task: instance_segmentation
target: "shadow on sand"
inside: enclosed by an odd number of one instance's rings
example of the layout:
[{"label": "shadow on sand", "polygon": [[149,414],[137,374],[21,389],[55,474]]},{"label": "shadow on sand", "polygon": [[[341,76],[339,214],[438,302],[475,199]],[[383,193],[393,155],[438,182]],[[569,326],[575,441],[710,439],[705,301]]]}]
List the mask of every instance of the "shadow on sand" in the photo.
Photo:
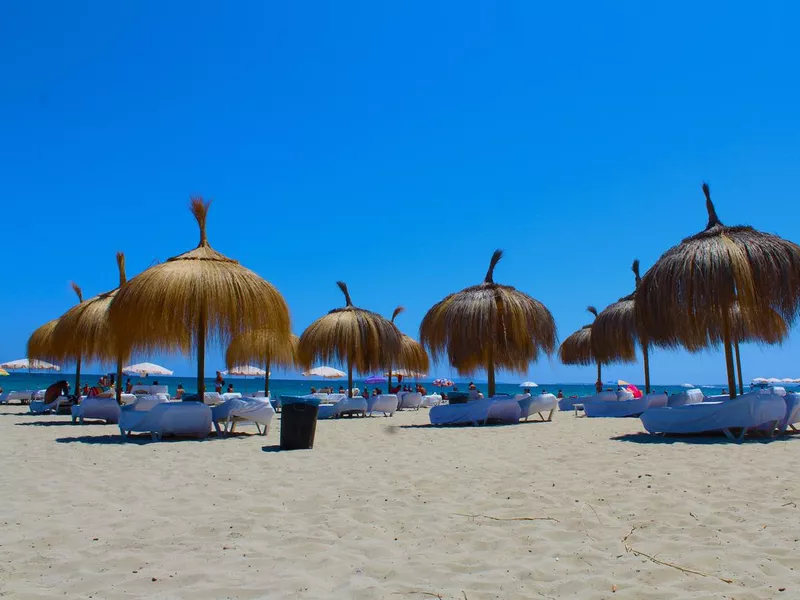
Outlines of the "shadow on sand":
[{"label": "shadow on sand", "polygon": [[[669,445],[678,443],[698,445],[713,445],[715,444],[726,445],[735,443],[728,439],[721,433],[691,434],[670,434],[669,436],[655,435],[644,432],[632,433],[615,436],[609,439],[614,441],[618,441],[641,444],[665,444]],[[794,436],[788,435],[780,435],[773,437],[751,436],[745,438],[742,442],[734,445],[747,444],[762,444],[786,441],[790,440]]]},{"label": "shadow on sand", "polygon": [[[43,427],[66,426],[78,426],[70,420],[65,420],[57,421],[53,421],[32,421],[15,423],[16,426],[28,426]],[[105,421],[86,421],[85,425],[105,425]]]},{"label": "shadow on sand", "polygon": [[138,445],[191,442],[209,442],[251,438],[258,435],[254,433],[236,432],[236,433],[225,435],[219,435],[215,433],[211,433],[207,438],[201,439],[194,437],[166,436],[160,441],[153,440],[151,435],[146,433],[129,435],[124,441],[120,434],[110,435],[89,435],[70,437],[57,438],[55,442],[64,444],[79,443],[94,445],[118,445],[131,444]]}]

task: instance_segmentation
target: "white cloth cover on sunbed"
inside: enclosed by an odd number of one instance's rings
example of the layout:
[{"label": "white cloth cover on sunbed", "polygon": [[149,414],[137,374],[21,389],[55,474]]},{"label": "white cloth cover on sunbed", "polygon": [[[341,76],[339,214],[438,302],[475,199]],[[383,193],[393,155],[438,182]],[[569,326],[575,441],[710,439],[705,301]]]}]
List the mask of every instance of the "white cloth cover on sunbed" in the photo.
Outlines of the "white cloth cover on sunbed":
[{"label": "white cloth cover on sunbed", "polygon": [[221,394],[222,400],[224,402],[228,400],[242,398],[242,394],[238,392],[229,392]]},{"label": "white cloth cover on sunbed", "polygon": [[587,417],[609,417],[613,418],[632,417],[638,416],[651,407],[661,407],[666,406],[668,400],[666,394],[654,394],[652,393],[637,399],[621,400],[590,400],[583,403],[585,413]]},{"label": "white cloth cover on sunbed", "polygon": [[695,388],[682,391],[678,393],[670,395],[668,399],[667,406],[672,407],[677,407],[689,404],[696,404],[704,401],[704,397],[702,391],[699,389]]},{"label": "white cloth cover on sunbed", "polygon": [[800,422],[800,394],[792,392],[793,393],[787,393],[783,398],[786,405],[786,414],[783,420],[779,424],[778,428],[781,433],[786,431],[788,427],[796,423]]},{"label": "white cloth cover on sunbed", "polygon": [[327,402],[329,394],[322,392],[316,392],[309,395],[320,400],[320,402]]},{"label": "white cloth cover on sunbed", "polygon": [[584,402],[594,400],[600,400],[615,401],[617,400],[617,396],[616,392],[610,391],[603,391],[603,392],[589,396],[563,398],[559,400],[558,405],[559,410],[564,411],[570,411],[574,410],[575,404],[584,404]]},{"label": "white cloth cover on sunbed", "polygon": [[635,399],[634,394],[630,391],[626,389],[616,391],[617,400],[622,401],[632,400]]},{"label": "white cloth cover on sunbed", "polygon": [[484,424],[490,420],[511,423],[519,421],[521,412],[518,402],[512,398],[506,397],[501,399],[486,398],[461,404],[449,404],[432,407],[429,414],[431,423],[435,425],[446,425],[469,424],[475,425]]},{"label": "white cloth cover on sunbed", "polygon": [[58,411],[59,406],[63,403],[67,403],[71,400],[64,396],[60,396],[48,404],[43,400],[31,400],[29,407],[30,414],[40,415]]},{"label": "white cloth cover on sunbed", "polygon": [[30,402],[36,393],[36,390],[18,390],[16,391],[8,391],[0,395],[0,404],[7,404],[11,401],[15,400],[20,401]]},{"label": "white cloth cover on sunbed", "polygon": [[414,409],[418,410],[422,403],[422,397],[420,393],[414,392],[408,392],[403,395],[401,402],[399,400],[398,409]]},{"label": "white cloth cover on sunbed", "polygon": [[267,398],[232,398],[212,408],[212,418],[217,432],[220,432],[220,423],[225,423],[224,429],[227,433],[229,424],[237,419],[250,421],[262,425],[268,430],[271,421],[275,414],[275,410]]},{"label": "white cloth cover on sunbed", "polygon": [[385,416],[392,416],[398,408],[398,400],[396,395],[392,394],[382,394],[384,395],[372,396],[367,401],[368,407],[367,412],[370,416],[374,412],[381,412]]},{"label": "white cloth cover on sunbed", "polygon": [[92,419],[103,420],[107,423],[118,423],[121,412],[121,408],[115,398],[107,398],[87,397],[82,400],[80,404],[71,406],[72,423],[79,421],[83,423],[85,419]]},{"label": "white cloth cover on sunbed", "polygon": [[532,396],[529,394],[516,394],[515,399],[519,404],[521,411],[521,418],[528,419],[529,417],[538,413],[548,413],[554,410],[558,407],[558,399],[552,394],[547,393],[536,396]]},{"label": "white cloth cover on sunbed", "polygon": [[430,395],[423,396],[421,406],[426,408],[430,407],[437,406],[442,403],[442,396],[438,394],[428,394]]},{"label": "white cloth cover on sunbed", "polygon": [[752,392],[731,400],[690,404],[678,407],[653,408],[645,411],[641,416],[642,423],[650,433],[675,433],[686,434],[725,430],[733,428],[755,428],[766,423],[782,421],[786,415],[786,404],[783,398],[772,393]]},{"label": "white cloth cover on sunbed", "polygon": [[209,406],[213,406],[222,403],[223,400],[222,395],[216,392],[204,392],[203,399],[204,397],[203,403]]},{"label": "white cloth cover on sunbed", "polygon": [[345,398],[333,404],[328,403],[320,404],[318,414],[318,419],[327,419],[341,416],[344,412],[359,412],[365,414],[368,412],[368,400],[358,395],[357,397]]},{"label": "white cloth cover on sunbed", "polygon": [[149,410],[135,410],[138,402],[121,408],[119,426],[123,437],[132,432],[150,432],[156,440],[167,434],[205,438],[210,433],[212,422],[212,413],[210,408],[204,404],[197,402],[159,402]]},{"label": "white cloth cover on sunbed", "polygon": [[336,393],[334,394],[329,394],[328,393],[326,402],[334,404],[346,398],[346,394],[340,393]]}]

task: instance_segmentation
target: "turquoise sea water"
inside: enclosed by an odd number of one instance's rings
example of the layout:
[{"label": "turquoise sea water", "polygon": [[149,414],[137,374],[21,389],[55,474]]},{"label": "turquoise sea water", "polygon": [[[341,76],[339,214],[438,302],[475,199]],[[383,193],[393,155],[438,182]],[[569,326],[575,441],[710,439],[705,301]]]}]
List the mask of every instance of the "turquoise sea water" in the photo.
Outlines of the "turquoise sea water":
[{"label": "turquoise sea water", "polygon": [[[0,385],[4,390],[43,389],[59,379],[65,379],[74,385],[74,373],[40,374],[12,373],[7,377],[0,377]],[[305,394],[309,392],[311,387],[319,388],[330,386],[337,390],[340,385],[347,387],[346,379],[318,380],[303,379],[299,380],[281,379],[271,378],[270,385],[272,396]],[[541,393],[546,390],[555,394],[561,389],[566,396],[578,395],[582,396],[594,393],[594,384],[556,383],[539,383],[539,387],[533,389],[533,393]],[[170,377],[130,378],[133,383],[151,384],[157,380],[159,384],[169,386],[170,393],[174,395],[177,385],[181,382],[187,393],[195,392],[196,388],[196,378],[191,377]],[[264,389],[264,379],[238,378],[226,378],[226,390],[228,384],[232,382],[235,391],[245,393]],[[497,392],[513,394],[518,393],[522,390],[518,384],[497,383]],[[679,383],[670,385],[653,385],[654,390],[675,393],[683,390]],[[722,385],[699,386],[706,395],[719,394],[722,390]],[[99,374],[84,374],[81,379],[91,385],[97,382]],[[429,380],[421,381],[429,393],[442,390],[433,387]],[[469,380],[458,380],[456,384],[459,390],[466,391]],[[477,388],[485,394],[487,390],[486,382],[476,381]],[[214,378],[206,378],[206,389],[214,390]],[[356,379],[354,385],[363,390],[364,384],[363,379]],[[386,383],[378,386],[386,393],[387,388]],[[609,382],[605,387],[617,387]],[[644,384],[637,384],[643,390]]]}]

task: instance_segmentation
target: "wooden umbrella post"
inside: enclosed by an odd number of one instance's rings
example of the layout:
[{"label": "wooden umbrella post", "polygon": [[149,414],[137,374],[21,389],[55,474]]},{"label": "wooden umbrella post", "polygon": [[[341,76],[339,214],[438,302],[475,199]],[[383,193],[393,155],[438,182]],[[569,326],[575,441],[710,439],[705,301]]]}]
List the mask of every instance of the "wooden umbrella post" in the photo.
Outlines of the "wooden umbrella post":
[{"label": "wooden umbrella post", "polygon": [[730,323],[729,310],[722,310],[723,337],[729,393],[731,400],[737,397],[736,380],[734,370],[734,363],[732,351],[732,344]]},{"label": "wooden umbrella post", "polygon": [[739,343],[737,339],[734,344],[736,367],[738,377],[739,389],[739,395],[744,394],[743,381],[740,356]]}]

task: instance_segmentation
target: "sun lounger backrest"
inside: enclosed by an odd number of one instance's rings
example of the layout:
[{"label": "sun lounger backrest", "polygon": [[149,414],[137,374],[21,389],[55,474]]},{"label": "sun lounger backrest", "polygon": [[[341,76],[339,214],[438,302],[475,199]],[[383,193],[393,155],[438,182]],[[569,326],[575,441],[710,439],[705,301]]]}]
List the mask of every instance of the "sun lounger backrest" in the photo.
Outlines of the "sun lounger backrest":
[{"label": "sun lounger backrest", "polygon": [[520,401],[518,400],[523,400],[528,398],[532,396],[528,393],[522,394],[523,393],[519,393],[515,395],[515,400]]}]

